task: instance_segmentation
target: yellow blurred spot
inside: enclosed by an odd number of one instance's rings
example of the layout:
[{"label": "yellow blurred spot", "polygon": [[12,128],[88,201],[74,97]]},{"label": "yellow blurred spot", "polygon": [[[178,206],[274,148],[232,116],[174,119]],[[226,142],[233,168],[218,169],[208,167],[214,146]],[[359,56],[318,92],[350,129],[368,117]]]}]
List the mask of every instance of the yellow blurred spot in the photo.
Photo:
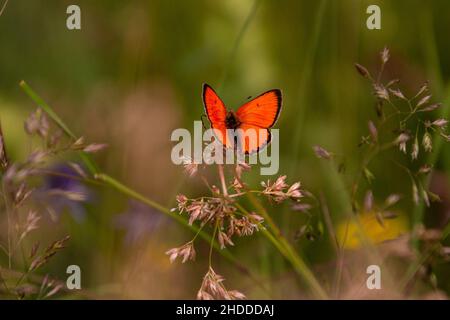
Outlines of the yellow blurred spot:
[{"label": "yellow blurred spot", "polygon": [[383,219],[381,224],[377,218],[375,212],[368,212],[357,216],[355,221],[345,221],[339,224],[336,231],[339,244],[345,248],[350,249],[358,249],[362,244],[360,231],[358,229],[357,220],[361,226],[361,230],[372,244],[378,244],[385,241],[395,239],[408,231],[409,225],[407,218],[403,215],[399,215],[398,217],[391,219]]},{"label": "yellow blurred spot", "polygon": [[24,130],[24,123],[29,113],[34,112],[33,108],[28,109],[19,107],[19,106],[4,100],[0,96],[0,110],[1,108],[0,121],[4,137],[6,148],[9,158],[21,161],[27,156],[28,148],[25,147],[29,145],[29,139]]}]

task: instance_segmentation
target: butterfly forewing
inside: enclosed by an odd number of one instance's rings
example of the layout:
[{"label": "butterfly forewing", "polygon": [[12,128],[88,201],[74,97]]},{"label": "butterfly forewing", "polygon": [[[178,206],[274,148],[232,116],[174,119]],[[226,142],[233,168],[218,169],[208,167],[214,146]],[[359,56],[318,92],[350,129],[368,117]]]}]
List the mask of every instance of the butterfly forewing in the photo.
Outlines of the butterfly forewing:
[{"label": "butterfly forewing", "polygon": [[222,100],[218,96],[214,90],[208,85],[204,83],[203,88],[203,100],[206,113],[209,120],[214,131],[216,137],[222,144],[228,148],[232,146],[231,139],[227,138],[226,124],[225,122],[227,110]]},{"label": "butterfly forewing", "polygon": [[239,146],[241,151],[247,154],[257,152],[270,143],[271,136],[269,128],[273,126],[277,120],[281,109],[282,98],[280,90],[275,89],[266,92],[241,106],[237,111],[236,115],[240,123],[239,129],[242,129],[241,135],[239,139]]},{"label": "butterfly forewing", "polygon": [[280,89],[275,89],[266,92],[257,97],[241,106],[237,111],[236,114],[240,122],[249,125],[253,125],[262,128],[268,128],[272,127],[275,123],[277,119],[281,109],[282,98]]}]

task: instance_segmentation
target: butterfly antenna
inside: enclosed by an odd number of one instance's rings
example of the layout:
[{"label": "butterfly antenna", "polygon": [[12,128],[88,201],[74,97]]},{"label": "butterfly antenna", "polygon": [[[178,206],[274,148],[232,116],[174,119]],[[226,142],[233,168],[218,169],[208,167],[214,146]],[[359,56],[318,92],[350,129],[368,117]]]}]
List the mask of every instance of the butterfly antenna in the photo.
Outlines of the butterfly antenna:
[{"label": "butterfly antenna", "polygon": [[9,163],[8,158],[6,151],[5,141],[4,138],[1,125],[1,121],[0,124],[0,168],[2,171],[7,169]]}]

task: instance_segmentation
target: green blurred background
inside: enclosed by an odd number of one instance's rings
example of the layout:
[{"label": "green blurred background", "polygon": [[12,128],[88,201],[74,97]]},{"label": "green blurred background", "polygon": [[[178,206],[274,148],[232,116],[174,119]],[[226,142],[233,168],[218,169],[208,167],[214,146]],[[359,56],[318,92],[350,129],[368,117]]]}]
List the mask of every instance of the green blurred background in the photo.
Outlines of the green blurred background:
[{"label": "green blurred background", "polygon": [[[199,180],[187,178],[182,169],[170,164],[171,130],[181,127],[192,129],[192,120],[199,120],[203,112],[201,86],[204,81],[216,88],[227,105],[235,109],[249,97],[272,88],[282,88],[284,104],[277,126],[280,130],[280,174],[287,174],[290,182],[300,180],[306,189],[325,193],[336,224],[340,221],[338,198],[342,190],[315,157],[311,147],[318,144],[342,156],[348,173],[352,174],[360,160],[358,145],[361,135],[367,134],[367,121],[375,117],[373,96],[369,84],[355,72],[354,63],[359,62],[374,71],[379,65],[379,51],[385,46],[390,47],[391,57],[385,77],[400,78],[405,93],[414,94],[425,80],[429,80],[434,100],[443,102],[447,98],[450,73],[450,43],[448,39],[450,2],[434,0],[360,1],[355,0],[329,1],[245,0],[193,1],[133,0],[66,1],[18,0],[9,2],[0,20],[0,116],[10,157],[19,160],[27,155],[27,139],[22,129],[23,120],[36,107],[17,85],[24,79],[48,102],[74,131],[92,141],[109,143],[109,149],[95,156],[102,169],[144,194],[168,207],[174,207],[176,194],[182,192],[190,196],[199,196],[208,192]],[[69,246],[45,270],[64,280],[67,264],[79,264],[82,270],[82,284],[94,297],[145,298],[194,298],[206,269],[208,245],[199,242],[197,263],[170,265],[164,251],[189,240],[191,232],[169,219],[160,218],[158,213],[150,213],[156,224],[137,241],[126,242],[126,231],[116,226],[116,217],[129,209],[129,200],[108,189],[94,189],[94,202],[86,205],[86,219],[77,223],[67,211],[58,224],[48,223],[48,238],[67,233],[73,235]],[[251,298],[296,298],[304,296],[301,286],[290,273],[289,267],[265,239],[257,236],[240,240],[231,251],[269,287],[270,296],[218,255],[215,263],[230,287],[237,287]],[[409,177],[387,159],[371,165],[376,178],[371,188],[379,202],[393,192],[409,193]],[[295,245],[308,262],[326,270],[333,270],[331,250],[325,235],[316,241],[300,240]],[[269,204],[268,209],[291,240],[306,218],[287,206],[276,207]],[[442,150],[436,167],[441,178],[440,186],[448,202],[448,168],[450,161],[450,149],[446,145]],[[439,228],[449,217],[448,203],[427,211],[425,222]],[[371,4],[381,5],[382,30],[366,29],[366,7]],[[66,7],[71,4],[80,5],[82,29],[73,31],[66,29]],[[262,179],[254,169],[247,177],[249,184],[257,186]],[[413,210],[409,200],[400,207],[407,214]],[[446,265],[441,279],[448,279],[449,269]],[[406,158],[392,153],[391,158],[401,160]],[[449,292],[450,287],[446,281],[440,285]]]}]

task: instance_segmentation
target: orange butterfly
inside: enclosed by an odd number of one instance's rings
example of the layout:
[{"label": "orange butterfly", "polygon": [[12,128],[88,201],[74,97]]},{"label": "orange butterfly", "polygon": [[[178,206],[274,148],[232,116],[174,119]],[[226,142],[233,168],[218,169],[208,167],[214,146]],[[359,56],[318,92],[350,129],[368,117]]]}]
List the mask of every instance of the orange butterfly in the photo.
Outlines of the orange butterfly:
[{"label": "orange butterfly", "polygon": [[[257,152],[270,143],[271,139],[271,134],[269,129],[274,125],[277,120],[281,110],[282,100],[281,90],[277,89],[270,90],[262,94],[239,107],[237,111],[227,110],[225,105],[212,88],[207,84],[203,84],[203,101],[206,113],[208,118],[217,138],[225,147],[230,148],[237,145],[242,153],[249,154]],[[227,129],[238,132],[234,137],[234,142],[227,134]],[[256,131],[256,134],[249,134]]]}]

